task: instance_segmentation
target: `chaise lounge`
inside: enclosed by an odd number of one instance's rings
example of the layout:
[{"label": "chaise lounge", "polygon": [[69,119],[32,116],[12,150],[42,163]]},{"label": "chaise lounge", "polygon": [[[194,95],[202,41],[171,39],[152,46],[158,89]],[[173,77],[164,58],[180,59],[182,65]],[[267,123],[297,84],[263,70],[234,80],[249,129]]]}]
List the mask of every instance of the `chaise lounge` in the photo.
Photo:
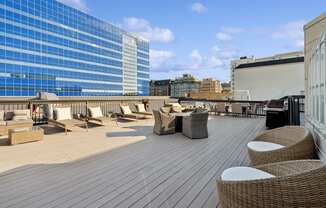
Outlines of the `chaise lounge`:
[{"label": "chaise lounge", "polygon": [[74,127],[79,126],[83,126],[88,130],[87,122],[82,120],[74,119],[73,120],[71,110],[68,106],[67,108],[55,108],[53,112],[53,118],[49,118],[48,122],[53,124],[54,125],[65,129],[65,134],[67,134],[68,130],[72,131]]},{"label": "chaise lounge", "polygon": [[87,108],[88,112],[87,121],[90,122],[96,122],[96,124],[100,124],[100,125],[104,126],[106,123],[111,121],[111,118],[109,117],[105,117],[102,112],[101,108],[99,106],[97,107],[89,107]]},{"label": "chaise lounge", "polygon": [[139,114],[142,114],[146,116],[152,116],[153,114],[153,113],[146,111],[145,106],[144,104],[136,104],[135,106],[137,110],[138,115]]},{"label": "chaise lounge", "polygon": [[122,112],[121,117],[127,119],[132,119],[134,120],[145,119],[149,117],[147,116],[146,115],[133,112],[131,110],[129,106],[130,105],[121,105],[120,104],[121,114]]}]

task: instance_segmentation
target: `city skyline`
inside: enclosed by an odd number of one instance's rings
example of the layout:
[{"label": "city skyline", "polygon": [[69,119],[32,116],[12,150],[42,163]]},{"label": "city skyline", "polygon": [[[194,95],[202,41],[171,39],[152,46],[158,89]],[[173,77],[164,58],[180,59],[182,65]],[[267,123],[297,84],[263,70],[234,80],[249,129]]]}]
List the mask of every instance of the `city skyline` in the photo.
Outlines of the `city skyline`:
[{"label": "city skyline", "polygon": [[211,77],[224,81],[228,81],[230,72],[230,60],[236,59],[242,56],[250,56],[261,57],[294,51],[303,50],[303,25],[316,16],[316,14],[321,14],[326,3],[320,0],[315,1],[308,7],[304,7],[304,0],[294,1],[253,1],[249,3],[241,1],[184,1],[148,1],[144,0],[135,2],[128,0],[121,2],[110,2],[102,0],[60,0],[65,3],[83,10],[88,13],[119,26],[129,31],[140,34],[151,41],[150,49],[151,61],[151,79],[164,79],[177,77],[185,73],[190,73],[200,78]]}]

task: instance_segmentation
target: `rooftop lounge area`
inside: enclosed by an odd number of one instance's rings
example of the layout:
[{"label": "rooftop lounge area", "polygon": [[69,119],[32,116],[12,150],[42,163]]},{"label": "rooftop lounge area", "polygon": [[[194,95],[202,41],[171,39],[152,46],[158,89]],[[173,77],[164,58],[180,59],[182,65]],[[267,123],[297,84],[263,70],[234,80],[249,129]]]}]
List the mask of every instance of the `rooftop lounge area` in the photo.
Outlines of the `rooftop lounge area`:
[{"label": "rooftop lounge area", "polygon": [[210,115],[208,122],[209,138],[200,140],[192,140],[179,133],[171,135],[159,136],[153,133],[154,120],[150,119],[128,122],[124,121],[110,122],[104,126],[91,125],[87,130],[79,127],[67,135],[60,129],[49,125],[42,126],[45,132],[44,140],[38,142],[12,146],[6,146],[4,140],[0,150],[0,182],[1,186],[0,195],[0,207],[130,207],[216,207],[219,203],[216,186],[216,180],[226,168],[249,164],[246,144],[264,129],[264,119],[258,118],[224,117]]}]

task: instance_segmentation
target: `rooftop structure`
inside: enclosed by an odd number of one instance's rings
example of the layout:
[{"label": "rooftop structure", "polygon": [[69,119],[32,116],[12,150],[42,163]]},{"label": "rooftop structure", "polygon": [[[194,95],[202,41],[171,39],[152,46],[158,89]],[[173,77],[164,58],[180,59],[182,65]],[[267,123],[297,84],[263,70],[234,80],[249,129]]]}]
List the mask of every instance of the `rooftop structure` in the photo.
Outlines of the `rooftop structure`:
[{"label": "rooftop structure", "polygon": [[[231,80],[232,91],[248,91],[252,100],[265,100],[276,99],[290,95],[302,95],[304,92],[304,57],[302,52],[294,52],[290,53],[280,54],[269,57],[260,58],[256,59],[255,57],[243,57],[238,60],[233,61],[231,65],[232,69]],[[291,76],[291,80],[287,78]]]},{"label": "rooftop structure", "polygon": [[0,96],[34,96],[41,91],[54,93],[60,96],[90,96],[129,95],[149,95],[149,42],[108,23],[54,0],[45,0],[25,1],[8,0],[0,2]]}]

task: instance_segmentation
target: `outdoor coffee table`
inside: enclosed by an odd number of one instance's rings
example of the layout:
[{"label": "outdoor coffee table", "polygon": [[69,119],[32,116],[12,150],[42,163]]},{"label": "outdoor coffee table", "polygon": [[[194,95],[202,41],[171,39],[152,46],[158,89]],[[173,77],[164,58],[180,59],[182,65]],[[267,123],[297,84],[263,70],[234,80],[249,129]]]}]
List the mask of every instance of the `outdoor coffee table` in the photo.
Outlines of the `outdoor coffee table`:
[{"label": "outdoor coffee table", "polygon": [[24,128],[10,129],[9,132],[9,141],[10,145],[22,144],[23,143],[38,141],[42,140],[44,135],[44,131],[42,128],[38,127],[34,127],[30,128]]},{"label": "outdoor coffee table", "polygon": [[192,113],[190,112],[186,112],[184,113],[171,113],[171,115],[175,116],[175,132],[182,132],[183,128],[183,117],[188,116]]}]

